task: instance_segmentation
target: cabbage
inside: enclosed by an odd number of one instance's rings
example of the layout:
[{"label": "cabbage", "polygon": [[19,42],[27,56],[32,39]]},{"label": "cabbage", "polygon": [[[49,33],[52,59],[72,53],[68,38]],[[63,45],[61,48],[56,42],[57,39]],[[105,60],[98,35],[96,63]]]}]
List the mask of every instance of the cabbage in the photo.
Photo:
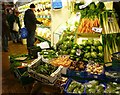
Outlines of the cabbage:
[{"label": "cabbage", "polygon": [[85,58],[90,58],[91,56],[90,52],[86,53],[84,55]]},{"label": "cabbage", "polygon": [[98,50],[101,51],[103,51],[103,47],[102,46],[98,46]]},{"label": "cabbage", "polygon": [[98,57],[97,56],[97,53],[95,52],[91,52],[91,56],[94,58]]},{"label": "cabbage", "polygon": [[102,43],[98,40],[94,40],[94,44],[92,45],[96,46],[100,46],[101,44]]},{"label": "cabbage", "polygon": [[90,45],[92,45],[94,40],[92,39],[88,39],[88,42],[86,42]]},{"label": "cabbage", "polygon": [[88,40],[82,40],[82,44],[83,46],[87,46]]}]

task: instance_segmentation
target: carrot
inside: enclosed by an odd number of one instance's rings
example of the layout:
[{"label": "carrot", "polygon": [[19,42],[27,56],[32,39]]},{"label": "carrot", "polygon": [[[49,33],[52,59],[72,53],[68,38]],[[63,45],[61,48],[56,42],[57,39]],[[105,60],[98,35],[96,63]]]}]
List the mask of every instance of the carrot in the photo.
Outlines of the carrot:
[{"label": "carrot", "polygon": [[92,19],[90,22],[90,27],[93,27],[94,21]]},{"label": "carrot", "polygon": [[81,33],[84,33],[86,29],[84,26],[81,31]]},{"label": "carrot", "polygon": [[79,33],[82,29],[82,27],[80,25],[78,28]]},{"label": "carrot", "polygon": [[90,22],[91,24],[90,20],[88,23],[87,21],[86,27],[90,27]]},{"label": "carrot", "polygon": [[95,18],[94,21],[94,25],[95,27],[99,27],[100,23],[98,18]]}]

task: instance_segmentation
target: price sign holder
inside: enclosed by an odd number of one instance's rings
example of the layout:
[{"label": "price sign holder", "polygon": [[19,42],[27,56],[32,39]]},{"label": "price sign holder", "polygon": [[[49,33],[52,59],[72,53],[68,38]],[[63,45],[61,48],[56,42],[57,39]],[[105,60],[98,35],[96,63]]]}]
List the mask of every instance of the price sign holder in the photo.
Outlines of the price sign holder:
[{"label": "price sign holder", "polygon": [[92,30],[98,33],[101,33],[102,32],[102,28],[94,27],[92,27]]}]

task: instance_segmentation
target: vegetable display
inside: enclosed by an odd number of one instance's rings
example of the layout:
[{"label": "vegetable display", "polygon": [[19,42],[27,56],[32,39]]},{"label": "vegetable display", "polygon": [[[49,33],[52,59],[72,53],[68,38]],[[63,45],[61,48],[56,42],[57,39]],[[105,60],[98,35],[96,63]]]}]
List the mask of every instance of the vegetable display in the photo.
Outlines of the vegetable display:
[{"label": "vegetable display", "polygon": [[88,81],[84,82],[78,82],[73,80],[68,86],[67,91],[67,93],[74,94],[84,94],[82,93],[89,94],[94,94],[94,93],[102,95],[100,94],[110,94],[114,93],[115,95],[119,95],[120,93],[120,84],[115,82],[108,82],[106,85],[106,83],[95,80]]},{"label": "vegetable display", "polygon": [[115,16],[115,12],[113,11],[105,11],[103,12],[102,13],[102,19],[103,21],[102,26],[104,29],[104,34],[118,33],[120,33],[119,25],[118,24],[117,20]]},{"label": "vegetable display", "polygon": [[41,56],[42,54],[43,58],[51,59],[57,57],[57,55],[55,51],[53,50],[42,50],[40,53]]},{"label": "vegetable display", "polygon": [[104,93],[105,85],[104,84],[99,82],[100,81],[93,80],[92,81],[88,81],[90,82],[84,84],[86,88],[86,93],[98,93],[99,94]]},{"label": "vegetable display", "polygon": [[94,2],[91,2],[87,7],[81,10],[80,9],[81,17],[82,18],[93,18],[98,17],[99,19],[99,14],[101,14],[101,12],[105,10],[105,6],[103,2],[99,2],[96,6]]},{"label": "vegetable display", "polygon": [[98,75],[103,73],[103,65],[102,65],[98,63],[89,63],[88,65],[87,63],[86,70],[87,72],[91,74],[98,74]]},{"label": "vegetable display", "polygon": [[68,87],[67,92],[69,93],[73,93],[80,94],[84,93],[84,85],[81,85],[83,84],[75,81],[72,81],[70,85]]},{"label": "vegetable display", "polygon": [[100,26],[100,22],[98,18],[97,17],[93,19],[89,18],[84,18],[82,19],[80,24],[78,28],[78,32],[81,33],[96,33],[91,29],[94,27],[99,27]]},{"label": "vegetable display", "polygon": [[94,93],[98,93],[99,94],[104,93],[105,87],[106,86],[102,83],[98,81],[94,80],[86,82],[84,82],[80,83],[82,82],[73,81],[70,83],[67,89],[67,93],[76,94],[83,94],[83,93],[87,94]]},{"label": "vegetable display", "polygon": [[105,62],[111,62],[111,55],[116,52],[118,52],[120,47],[119,46],[118,40],[119,41],[117,38],[118,33],[117,35],[116,33],[114,34],[107,34],[103,35],[103,39],[104,41],[103,40],[104,44],[103,42],[104,46],[104,52]]},{"label": "vegetable display", "polygon": [[101,26],[101,22],[99,21],[101,21],[100,17],[101,13],[105,8],[105,6],[103,2],[99,2],[96,6],[94,2],[91,2],[87,7],[81,10],[80,9],[81,17],[80,24],[78,28],[78,33],[96,33],[91,29],[94,27],[100,28],[99,27]]},{"label": "vegetable display", "polygon": [[120,95],[120,84],[115,82],[111,82],[107,84],[107,88],[105,89],[104,93],[111,94],[109,93],[114,93],[116,95]]},{"label": "vegetable display", "polygon": [[53,66],[50,64],[46,63],[42,61],[41,62],[32,66],[32,69],[35,71],[37,72],[35,73],[39,73],[47,76],[51,76],[49,75],[51,74],[58,68],[54,66]]},{"label": "vegetable display", "polygon": [[96,62],[100,62],[103,63],[104,59],[103,52],[103,48],[102,43],[98,40],[89,39],[87,40],[82,40],[82,43],[78,45],[77,44],[73,45],[73,47],[70,54],[70,58],[73,60],[80,61],[78,60],[83,61],[89,62],[87,61],[92,60]]},{"label": "vegetable display", "polygon": [[27,56],[29,55],[23,54],[20,55],[10,55],[10,64],[11,62],[10,66],[10,70],[13,72],[14,71],[16,67],[22,66],[22,63],[21,62],[26,60],[15,60],[18,58],[23,57],[27,57],[27,60],[31,59]]},{"label": "vegetable display", "polygon": [[69,67],[70,70],[81,71],[85,69],[85,63],[81,61],[77,62],[79,61],[72,61],[70,66]]},{"label": "vegetable display", "polygon": [[56,45],[56,49],[57,49],[59,55],[66,55],[70,54],[71,49],[73,44],[74,38],[73,34],[65,32],[61,37],[61,38]]},{"label": "vegetable display", "polygon": [[55,66],[61,66],[59,65],[66,67],[70,66],[70,65],[72,61],[73,60],[69,59],[69,56],[68,56],[62,55],[64,56],[60,56],[57,58],[53,58],[55,59],[50,60],[50,63]]}]

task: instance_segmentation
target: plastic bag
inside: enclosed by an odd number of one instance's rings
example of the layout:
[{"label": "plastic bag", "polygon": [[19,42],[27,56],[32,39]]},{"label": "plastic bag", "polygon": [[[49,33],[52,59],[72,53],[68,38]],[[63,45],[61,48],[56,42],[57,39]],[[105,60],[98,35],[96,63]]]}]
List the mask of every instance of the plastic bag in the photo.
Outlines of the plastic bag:
[{"label": "plastic bag", "polygon": [[17,32],[19,31],[19,27],[17,22],[15,21],[13,24],[13,30]]},{"label": "plastic bag", "polygon": [[26,28],[24,27],[25,28],[21,28],[20,32],[21,38],[25,39],[26,37],[27,39],[28,32]]}]

